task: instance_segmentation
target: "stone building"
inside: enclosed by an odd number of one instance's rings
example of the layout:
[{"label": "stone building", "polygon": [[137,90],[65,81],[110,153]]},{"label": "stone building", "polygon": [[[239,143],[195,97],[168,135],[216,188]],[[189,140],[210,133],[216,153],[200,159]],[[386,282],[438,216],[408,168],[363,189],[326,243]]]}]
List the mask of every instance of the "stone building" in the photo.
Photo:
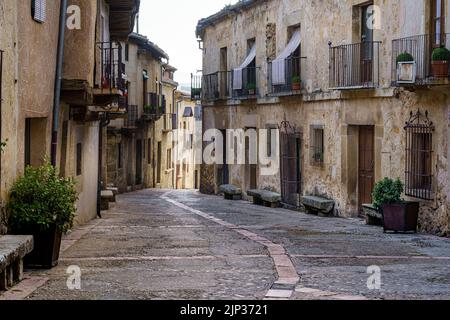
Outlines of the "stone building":
[{"label": "stone building", "polygon": [[106,184],[112,187],[117,187],[121,193],[147,187],[154,187],[158,178],[156,171],[159,167],[155,151],[157,143],[154,138],[157,131],[161,130],[156,123],[164,116],[166,101],[162,91],[161,81],[163,66],[163,60],[168,60],[169,56],[165,52],[143,35],[134,33],[129,36],[128,41],[122,43],[123,54],[126,73],[126,98],[127,112],[124,117],[110,122],[108,126],[107,147],[106,152],[107,164],[106,169],[107,173]]},{"label": "stone building", "polygon": [[[101,123],[118,112],[124,112],[121,107],[122,89],[122,62],[115,40],[127,38],[133,27],[135,16],[139,8],[139,0],[101,0],[95,1],[69,0],[67,10],[64,47],[62,70],[62,87],[60,93],[57,133],[54,140],[56,164],[63,176],[76,178],[79,194],[76,223],[83,223],[97,216],[99,185],[99,155]],[[0,3],[0,48],[3,58],[1,77],[1,141],[7,141],[1,156],[1,196],[2,202],[7,200],[10,187],[28,165],[35,166],[42,164],[43,157],[52,153],[52,132],[54,116],[54,106],[60,15],[60,1],[49,5],[49,1],[21,1],[5,0]]]},{"label": "stone building", "polygon": [[176,189],[198,189],[200,180],[200,162],[201,154],[199,155],[197,151],[201,151],[201,145],[197,145],[202,135],[201,118],[201,109],[191,97],[189,93],[178,91],[176,93],[176,113],[178,121],[178,129],[177,131],[175,156],[176,164],[176,177],[177,175]]},{"label": "stone building", "polygon": [[[319,195],[336,201],[335,214],[346,217],[359,216],[363,203],[371,203],[373,185],[384,177],[401,178],[406,185],[405,199],[421,201],[420,228],[424,231],[441,235],[450,234],[449,129],[449,76],[437,77],[430,65],[434,47],[449,46],[450,24],[444,22],[450,17],[450,4],[447,0],[352,1],[315,1],[246,0],[199,21],[196,32],[203,45],[202,105],[204,129],[258,129],[279,128],[279,146],[276,150],[281,169],[274,175],[261,175],[262,166],[257,164],[228,164],[202,165],[201,190],[206,193],[216,193],[220,184],[233,183],[245,191],[251,188],[271,188],[281,193],[284,203],[298,208],[301,195]],[[414,65],[398,74],[397,55],[407,52],[413,56]],[[247,142],[245,148],[246,158],[252,146]]]}]

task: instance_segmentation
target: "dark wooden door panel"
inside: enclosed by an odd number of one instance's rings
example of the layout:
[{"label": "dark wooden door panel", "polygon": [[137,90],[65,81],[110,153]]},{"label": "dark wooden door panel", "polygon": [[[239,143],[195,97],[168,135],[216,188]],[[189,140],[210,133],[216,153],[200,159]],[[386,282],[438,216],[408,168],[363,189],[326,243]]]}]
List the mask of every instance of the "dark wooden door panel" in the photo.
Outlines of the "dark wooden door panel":
[{"label": "dark wooden door panel", "polygon": [[359,130],[359,172],[358,176],[359,200],[359,206],[361,211],[362,204],[372,203],[372,195],[374,183],[374,168],[375,164],[374,151],[374,126],[361,126]]}]

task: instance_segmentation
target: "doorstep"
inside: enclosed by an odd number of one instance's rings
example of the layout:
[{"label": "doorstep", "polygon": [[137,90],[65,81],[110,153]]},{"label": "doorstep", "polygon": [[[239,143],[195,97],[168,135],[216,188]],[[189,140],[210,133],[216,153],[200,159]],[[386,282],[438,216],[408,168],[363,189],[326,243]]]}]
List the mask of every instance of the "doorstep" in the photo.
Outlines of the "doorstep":
[{"label": "doorstep", "polygon": [[4,236],[0,236],[0,291],[4,291],[11,287],[16,283],[21,281],[23,277],[23,258],[33,250],[33,236],[20,236],[6,235]]}]

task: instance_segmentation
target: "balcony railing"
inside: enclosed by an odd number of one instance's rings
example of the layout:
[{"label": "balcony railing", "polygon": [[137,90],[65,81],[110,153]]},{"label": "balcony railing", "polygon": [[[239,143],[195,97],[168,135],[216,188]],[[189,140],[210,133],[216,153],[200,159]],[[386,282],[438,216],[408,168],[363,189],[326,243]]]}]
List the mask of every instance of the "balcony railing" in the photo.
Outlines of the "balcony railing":
[{"label": "balcony railing", "polygon": [[330,43],[329,54],[329,87],[333,89],[371,88],[375,88],[379,86],[380,68],[380,48],[381,42],[375,41],[365,42],[332,47]]},{"label": "balcony railing", "polygon": [[99,67],[100,79],[101,83],[97,83],[97,87],[100,89],[102,94],[111,94],[116,93],[115,91],[123,93],[125,86],[125,66],[122,59],[122,51],[121,44],[116,42],[101,42],[96,44],[100,52],[100,60]]},{"label": "balcony railing", "polygon": [[[231,71],[231,78],[232,98],[245,98],[254,97],[258,95],[258,85],[257,87],[258,72],[259,68],[255,67],[247,67],[242,70],[242,78],[237,80]],[[242,89],[235,89],[236,85],[236,81],[240,81],[239,87],[242,87]]]},{"label": "balcony railing", "polygon": [[143,111],[144,115],[160,117],[165,114],[166,110],[166,102],[165,95],[161,95],[154,93],[148,93],[146,101],[144,101]]},{"label": "balcony railing", "polygon": [[398,70],[397,58],[400,54],[407,53],[413,57],[415,66],[415,78],[411,82],[418,85],[440,84],[449,80],[449,77],[434,77],[432,70],[432,55],[433,51],[436,47],[443,46],[450,49],[450,34],[424,34],[415,36],[414,36],[393,40],[392,51],[392,79],[394,84],[397,84]]},{"label": "balcony railing", "polygon": [[191,99],[194,100],[201,100],[202,90],[202,76],[196,76],[192,74],[191,75]]},{"label": "balcony railing", "polygon": [[[251,67],[242,69],[242,74],[240,75],[234,76],[234,71],[222,71],[202,76],[202,99],[209,101],[234,98],[237,99],[254,97],[258,95],[257,76],[259,68]],[[239,84],[235,83],[239,81]]]},{"label": "balcony railing", "polygon": [[138,106],[136,105],[130,105],[128,106],[127,107],[127,113],[126,117],[124,121],[124,127],[127,128],[136,128],[138,123]]},{"label": "balcony railing", "polygon": [[[273,62],[269,62],[268,67],[268,74],[269,94],[294,93],[299,91],[301,86],[300,76],[301,74],[301,57],[291,57],[284,60],[284,64],[278,64],[274,69]],[[274,72],[278,73],[274,78]]]}]

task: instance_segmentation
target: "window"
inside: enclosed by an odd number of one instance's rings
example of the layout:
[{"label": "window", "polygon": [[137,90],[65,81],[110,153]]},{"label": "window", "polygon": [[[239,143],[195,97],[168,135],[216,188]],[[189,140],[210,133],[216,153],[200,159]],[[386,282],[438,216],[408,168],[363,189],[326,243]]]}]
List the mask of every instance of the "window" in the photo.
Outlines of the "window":
[{"label": "window", "polygon": [[147,149],[148,156],[147,157],[148,164],[151,165],[151,149],[152,151],[151,139],[148,139],[147,144],[148,144]]},{"label": "window", "polygon": [[277,130],[278,128],[279,127],[275,124],[268,124],[266,125],[267,135],[267,157],[271,157],[272,155],[272,130]]},{"label": "window", "polygon": [[322,126],[312,126],[311,129],[311,161],[313,165],[320,165],[324,163],[324,130]]},{"label": "window", "polygon": [[82,143],[77,143],[76,148],[76,175],[78,176],[82,175]]},{"label": "window", "polygon": [[117,147],[118,149],[118,160],[117,158],[118,165],[118,169],[122,169],[123,167],[122,156],[123,152],[122,148],[122,144],[123,143],[119,142]]},{"label": "window", "polygon": [[430,11],[431,15],[430,20],[432,37],[434,37],[433,44],[436,48],[444,44],[445,44],[445,0],[431,0],[431,9]]},{"label": "window", "polygon": [[172,151],[173,150],[169,149],[167,151],[167,163],[166,168],[168,169],[172,169]]},{"label": "window", "polygon": [[127,42],[125,45],[125,55],[124,53],[125,57],[125,61],[129,61],[129,45]]},{"label": "window", "polygon": [[46,22],[46,0],[32,0],[31,5],[31,10],[32,18],[36,21],[42,23]]},{"label": "window", "polygon": [[433,180],[432,165],[433,143],[433,136],[434,128],[433,124],[428,118],[427,111],[424,116],[419,110],[416,114],[411,113],[411,119],[407,123],[405,128],[406,134],[406,167],[405,171],[406,177],[405,190],[405,194],[418,199],[427,200],[433,200],[432,187]]}]

